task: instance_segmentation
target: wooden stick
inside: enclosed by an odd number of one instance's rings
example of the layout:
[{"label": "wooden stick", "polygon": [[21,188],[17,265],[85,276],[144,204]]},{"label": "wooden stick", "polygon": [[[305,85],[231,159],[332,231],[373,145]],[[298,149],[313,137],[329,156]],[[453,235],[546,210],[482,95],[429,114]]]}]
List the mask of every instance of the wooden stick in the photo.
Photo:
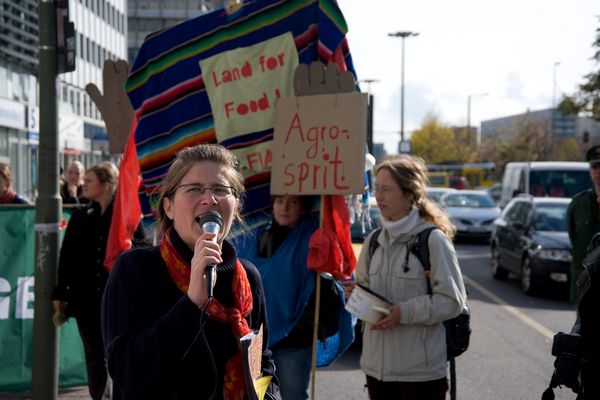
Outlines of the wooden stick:
[{"label": "wooden stick", "polygon": [[[320,273],[316,271],[315,298],[315,311],[313,333],[312,353],[311,376],[311,399],[316,400],[316,395],[315,391],[316,385],[316,359],[317,351],[318,333],[320,314],[320,292],[321,284]],[[320,206],[319,227],[323,228],[324,210],[324,204],[325,196],[321,195],[320,198]]]}]

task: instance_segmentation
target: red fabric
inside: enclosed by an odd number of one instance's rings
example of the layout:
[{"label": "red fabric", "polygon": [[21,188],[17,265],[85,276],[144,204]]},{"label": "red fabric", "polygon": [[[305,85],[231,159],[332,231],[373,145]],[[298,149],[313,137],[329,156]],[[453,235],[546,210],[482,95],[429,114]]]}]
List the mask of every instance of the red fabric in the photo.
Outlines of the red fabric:
[{"label": "red fabric", "polygon": [[7,190],[2,194],[0,196],[0,204],[12,204],[14,199],[16,196],[16,192],[15,192],[11,190]]},{"label": "red fabric", "polygon": [[323,228],[334,232],[340,247],[343,256],[343,260],[341,270],[332,274],[338,279],[346,280],[351,278],[356,266],[356,258],[351,244],[350,227],[350,217],[344,196],[340,195],[334,195],[332,196],[323,196],[323,200],[322,204],[324,217],[323,220]]},{"label": "red fabric", "polygon": [[113,213],[107,243],[106,255],[104,262],[104,267],[110,272],[114,263],[119,255],[126,250],[132,248],[132,239],[135,231],[140,221],[142,214],[141,206],[139,201],[138,190],[141,181],[140,174],[140,169],[137,158],[134,134],[138,119],[134,119],[129,140],[125,148],[124,153],[119,168],[119,180],[115,195]]},{"label": "red fabric", "polygon": [[333,231],[319,227],[311,236],[309,243],[309,253],[307,261],[307,268],[321,272],[328,272],[337,277],[342,270],[344,261],[343,254],[337,237]]},{"label": "red fabric", "polygon": [[[224,306],[214,297],[209,304],[207,311],[211,319],[229,324],[235,337],[239,339],[252,331],[245,318],[249,315],[253,307],[253,300],[251,288],[247,275],[240,261],[236,260],[231,289],[234,295],[235,303],[234,307],[228,308]],[[160,248],[161,256],[165,260],[170,277],[183,293],[187,293],[191,274],[191,267],[176,250],[170,241],[170,231],[163,235]],[[246,394],[241,349],[235,356],[228,360],[225,366],[225,374],[223,384],[223,398],[230,400],[243,400]]]}]

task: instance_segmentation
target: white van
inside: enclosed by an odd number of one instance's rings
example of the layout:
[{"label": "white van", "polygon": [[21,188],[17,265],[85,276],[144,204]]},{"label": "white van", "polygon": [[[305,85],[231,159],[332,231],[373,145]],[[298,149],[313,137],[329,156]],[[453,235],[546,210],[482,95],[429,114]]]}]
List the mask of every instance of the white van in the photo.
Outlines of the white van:
[{"label": "white van", "polygon": [[590,188],[592,185],[589,174],[589,164],[585,162],[509,162],[505,167],[502,184],[502,190],[499,204],[502,208],[515,196],[522,193],[527,193],[537,197],[563,197],[570,198],[581,191]]}]

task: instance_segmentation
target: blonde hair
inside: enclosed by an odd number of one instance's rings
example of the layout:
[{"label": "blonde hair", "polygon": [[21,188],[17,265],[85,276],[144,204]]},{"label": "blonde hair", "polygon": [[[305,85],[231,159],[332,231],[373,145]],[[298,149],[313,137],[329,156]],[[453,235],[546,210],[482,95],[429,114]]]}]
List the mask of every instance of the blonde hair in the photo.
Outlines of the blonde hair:
[{"label": "blonde hair", "polygon": [[85,173],[93,172],[101,183],[109,183],[109,189],[111,194],[114,195],[118,181],[119,175],[119,170],[113,163],[108,161],[104,161],[92,167],[85,171]]},{"label": "blonde hair", "polygon": [[419,157],[403,154],[385,158],[379,165],[375,166],[374,171],[376,175],[381,169],[385,169],[390,172],[394,180],[405,195],[409,198],[419,211],[420,216],[440,228],[449,238],[453,238],[456,233],[456,228],[447,215],[437,204],[426,196],[425,191],[428,182],[427,173],[427,169],[424,160]]},{"label": "blonde hair", "polygon": [[12,173],[9,165],[4,163],[0,163],[0,176],[4,177],[4,178],[7,182],[7,187],[10,189],[12,185]]},{"label": "blonde hair", "polygon": [[238,170],[238,162],[234,154],[221,145],[211,144],[203,144],[189,147],[178,152],[165,177],[160,189],[160,193],[158,201],[158,211],[157,223],[162,234],[164,234],[174,223],[166,214],[163,207],[164,199],[172,200],[175,194],[177,188],[183,178],[196,162],[209,161],[219,164],[223,168],[223,172],[229,183],[229,185],[235,189],[234,195],[238,198],[238,206],[235,211],[234,218],[243,225],[243,221],[240,212],[242,205],[242,196],[244,192],[244,179],[242,175]]}]

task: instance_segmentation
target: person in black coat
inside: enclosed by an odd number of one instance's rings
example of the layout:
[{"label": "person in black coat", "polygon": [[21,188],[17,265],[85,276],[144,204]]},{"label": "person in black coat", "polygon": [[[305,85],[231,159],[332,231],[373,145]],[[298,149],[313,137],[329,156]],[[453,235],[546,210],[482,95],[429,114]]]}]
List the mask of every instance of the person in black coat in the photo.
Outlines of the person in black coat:
[{"label": "person in black coat", "polygon": [[86,173],[84,183],[85,196],[92,201],[89,206],[74,211],[69,221],[61,247],[58,268],[58,281],[52,296],[54,308],[56,312],[76,319],[79,332],[83,343],[90,394],[94,400],[101,399],[105,391],[110,391],[107,384],[107,371],[104,356],[100,325],[100,304],[109,273],[103,264],[105,256],[108,236],[112,217],[114,193],[118,179],[118,168],[111,163],[104,162],[89,169]]},{"label": "person in black coat", "polygon": [[60,182],[60,193],[63,204],[84,204],[89,203],[89,200],[83,196],[83,179],[85,171],[83,164],[79,161],[73,161],[68,166],[65,175],[65,179]]},{"label": "person in black coat", "polygon": [[[162,235],[161,244],[153,248],[130,250],[119,257],[107,284],[102,307],[102,327],[109,372],[114,384],[114,399],[216,399],[239,400],[247,398],[239,342],[239,338],[263,327],[261,363],[263,376],[272,377],[265,399],[278,398],[272,353],[267,349],[268,333],[264,295],[260,277],[254,265],[238,258],[234,246],[226,238],[234,219],[239,217],[244,178],[236,169],[237,162],[232,153],[218,145],[198,145],[180,151],[163,180],[158,205],[158,227]],[[222,225],[218,234],[203,231],[198,219],[205,216],[216,211],[222,218]],[[214,297],[208,297],[205,269],[211,265],[218,266]]]}]

